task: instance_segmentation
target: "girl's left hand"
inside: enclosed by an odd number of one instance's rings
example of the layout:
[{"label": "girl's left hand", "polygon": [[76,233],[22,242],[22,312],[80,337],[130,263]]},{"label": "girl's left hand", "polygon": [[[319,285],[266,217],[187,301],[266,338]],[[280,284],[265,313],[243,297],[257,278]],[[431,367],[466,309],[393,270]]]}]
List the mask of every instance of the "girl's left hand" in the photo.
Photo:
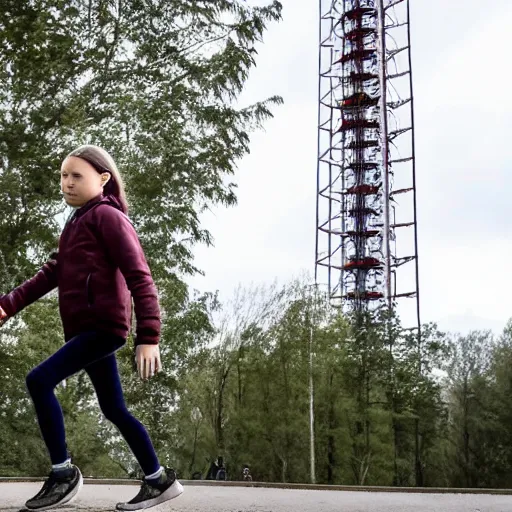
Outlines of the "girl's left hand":
[{"label": "girl's left hand", "polygon": [[146,380],[162,369],[159,346],[155,345],[142,344],[136,347],[136,360],[138,372],[141,379]]}]

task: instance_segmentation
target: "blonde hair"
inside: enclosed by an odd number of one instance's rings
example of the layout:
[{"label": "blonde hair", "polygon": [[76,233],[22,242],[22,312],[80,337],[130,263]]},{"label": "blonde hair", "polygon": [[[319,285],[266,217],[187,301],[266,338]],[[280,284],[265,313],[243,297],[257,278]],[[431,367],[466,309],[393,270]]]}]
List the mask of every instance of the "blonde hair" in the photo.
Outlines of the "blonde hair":
[{"label": "blonde hair", "polygon": [[110,173],[110,179],[104,187],[105,195],[113,195],[119,202],[124,213],[128,214],[128,204],[125,189],[124,182],[122,178],[115,162],[108,152],[99,146],[91,145],[82,145],[68,154],[66,158],[73,156],[84,160],[94,167],[99,174],[106,172]]}]

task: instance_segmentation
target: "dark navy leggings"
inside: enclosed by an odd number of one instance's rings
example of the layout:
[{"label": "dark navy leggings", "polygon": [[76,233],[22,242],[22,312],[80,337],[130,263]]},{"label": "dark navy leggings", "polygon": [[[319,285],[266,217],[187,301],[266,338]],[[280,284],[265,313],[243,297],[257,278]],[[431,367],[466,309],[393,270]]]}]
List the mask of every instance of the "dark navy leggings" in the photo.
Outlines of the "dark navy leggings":
[{"label": "dark navy leggings", "polygon": [[26,380],[28,389],[34,403],[39,424],[43,438],[49,451],[52,464],[60,464],[67,460],[68,456],[65,437],[64,421],[61,407],[55,396],[54,390],[58,383],[84,369],[89,376],[95,389],[101,409],[105,417],[117,427],[128,444],[145,475],[151,475],[159,470],[160,465],[145,427],[128,411],[125,403],[114,352],[125,344],[125,339],[103,333],[95,332],[86,332],[75,337],[66,343],[54,354],[30,372]]}]

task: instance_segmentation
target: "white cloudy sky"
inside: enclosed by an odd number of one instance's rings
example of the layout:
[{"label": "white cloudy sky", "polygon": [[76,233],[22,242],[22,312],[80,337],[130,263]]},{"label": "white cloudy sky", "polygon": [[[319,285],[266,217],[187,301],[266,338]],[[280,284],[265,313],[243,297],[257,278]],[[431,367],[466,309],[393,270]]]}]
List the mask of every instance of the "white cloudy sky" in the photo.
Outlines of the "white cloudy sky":
[{"label": "white cloudy sky", "polygon": [[[474,328],[489,328],[498,332],[512,315],[512,276],[506,263],[512,258],[512,231],[509,226],[512,218],[512,143],[509,139],[512,113],[509,31],[512,9],[511,0],[411,0],[413,66],[415,83],[421,311],[422,322],[435,321],[444,329],[464,332]],[[318,2],[314,0],[283,0],[284,20],[271,26],[259,51],[258,66],[252,73],[242,100],[246,104],[276,94],[283,96],[285,104],[275,109],[275,118],[266,124],[266,130],[253,135],[250,154],[240,162],[237,176],[239,205],[231,209],[219,208],[202,219],[215,238],[215,247],[195,249],[196,262],[207,274],[189,280],[193,287],[202,290],[220,290],[221,297],[228,298],[238,284],[285,281],[304,272],[314,273],[317,134],[318,41]]]}]

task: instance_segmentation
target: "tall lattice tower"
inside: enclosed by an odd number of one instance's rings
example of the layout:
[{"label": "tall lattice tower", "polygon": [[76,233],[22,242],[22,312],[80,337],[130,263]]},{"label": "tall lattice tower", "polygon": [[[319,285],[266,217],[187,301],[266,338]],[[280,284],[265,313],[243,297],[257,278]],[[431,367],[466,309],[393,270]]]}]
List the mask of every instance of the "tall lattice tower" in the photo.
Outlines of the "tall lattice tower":
[{"label": "tall lattice tower", "polygon": [[411,327],[419,327],[419,298],[417,240],[414,128],[410,35],[409,0],[320,0],[319,117],[317,196],[316,282],[327,283],[332,304],[353,311],[371,311],[376,308],[397,303],[400,297],[410,298],[400,309],[401,315]]}]

